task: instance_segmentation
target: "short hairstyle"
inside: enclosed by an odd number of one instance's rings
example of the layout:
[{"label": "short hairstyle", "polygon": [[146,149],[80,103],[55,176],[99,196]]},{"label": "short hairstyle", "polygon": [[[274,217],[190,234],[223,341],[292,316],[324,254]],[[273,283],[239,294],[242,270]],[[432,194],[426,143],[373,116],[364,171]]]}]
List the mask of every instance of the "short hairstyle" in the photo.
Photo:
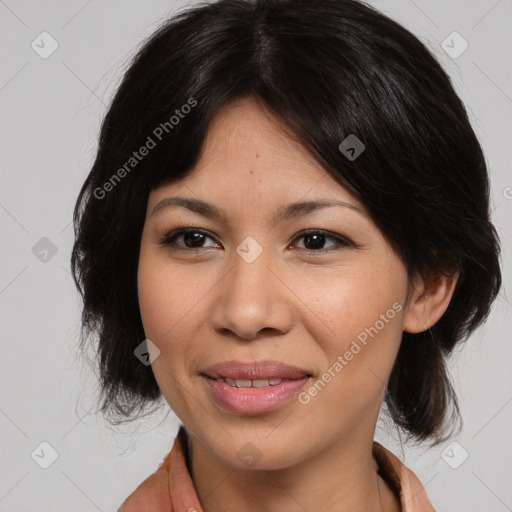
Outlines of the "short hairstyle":
[{"label": "short hairstyle", "polygon": [[[162,395],[152,371],[132,354],[145,337],[137,297],[138,254],[150,190],[186,176],[200,157],[211,118],[237,98],[250,97],[272,112],[328,173],[364,203],[376,225],[403,261],[409,277],[460,273],[451,302],[441,319],[422,334],[404,333],[384,398],[389,416],[412,440],[442,442],[447,429],[461,416],[445,364],[446,357],[486,319],[501,286],[499,237],[490,219],[488,174],[485,159],[464,107],[444,70],[423,43],[406,29],[362,1],[352,0],[223,0],[195,5],[166,20],[143,44],[128,67],[103,120],[95,162],[80,191],[74,211],[75,241],[71,258],[73,277],[83,299],[82,342],[94,335],[97,345],[103,413],[111,412],[126,420]],[[350,135],[355,135],[366,147],[356,159],[349,159],[338,147]]]}]

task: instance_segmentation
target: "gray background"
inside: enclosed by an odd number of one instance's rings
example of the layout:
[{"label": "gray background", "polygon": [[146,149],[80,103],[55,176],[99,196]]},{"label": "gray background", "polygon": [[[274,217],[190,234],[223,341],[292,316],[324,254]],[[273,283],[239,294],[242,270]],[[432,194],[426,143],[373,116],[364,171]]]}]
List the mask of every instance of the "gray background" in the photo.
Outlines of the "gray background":
[{"label": "gray background", "polygon": [[[93,160],[100,121],[128,58],[162,18],[186,4],[181,1],[30,1],[0,0],[1,54],[0,100],[2,109],[0,218],[2,256],[0,291],[2,341],[0,415],[1,442],[0,511],[113,511],[146,476],[154,471],[172,445],[178,424],[173,414],[162,414],[115,430],[91,412],[97,391],[95,374],[77,355],[80,303],[70,275],[69,261],[73,238],[71,218],[75,198]],[[460,436],[433,450],[401,448],[397,434],[379,421],[377,439],[405,460],[422,481],[436,510],[443,512],[499,512],[512,510],[512,451],[511,317],[507,292],[511,282],[512,202],[511,145],[512,93],[511,81],[512,41],[510,30],[512,0],[394,0],[379,0],[370,2],[414,32],[436,53],[467,106],[475,129],[484,147],[491,172],[493,216],[503,243],[504,287],[487,322],[449,362],[462,407],[464,428]],[[440,44],[455,30],[470,44],[467,50],[454,60]],[[60,46],[45,60],[30,46],[46,30]],[[31,456],[35,449],[41,464],[51,451],[37,447],[46,440],[59,454],[49,469],[42,469]],[[441,454],[453,440],[460,443],[443,458]],[[457,50],[461,43],[451,38],[447,42]],[[461,464],[464,451],[470,456]]]}]

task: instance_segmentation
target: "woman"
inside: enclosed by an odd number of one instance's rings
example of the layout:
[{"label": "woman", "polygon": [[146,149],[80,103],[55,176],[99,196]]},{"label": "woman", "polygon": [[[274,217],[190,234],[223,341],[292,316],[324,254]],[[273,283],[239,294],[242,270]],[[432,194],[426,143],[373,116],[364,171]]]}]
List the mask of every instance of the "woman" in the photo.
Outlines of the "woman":
[{"label": "woman", "polygon": [[445,358],[484,321],[501,285],[498,236],[490,220],[488,178],[484,157],[461,102],[437,61],[413,35],[375,10],[355,0],[229,0],[196,6],[167,21],[145,44],[128,69],[103,123],[96,161],[80,193],[75,211],[76,238],[72,259],[75,278],[84,300],[84,334],[97,334],[105,410],[130,416],[162,396],[183,424],[164,463],[126,499],[119,511],[316,510],[426,511],[434,510],[418,478],[385,448],[372,439],[383,400],[392,419],[412,440],[441,443],[454,428],[457,403],[445,369]]}]

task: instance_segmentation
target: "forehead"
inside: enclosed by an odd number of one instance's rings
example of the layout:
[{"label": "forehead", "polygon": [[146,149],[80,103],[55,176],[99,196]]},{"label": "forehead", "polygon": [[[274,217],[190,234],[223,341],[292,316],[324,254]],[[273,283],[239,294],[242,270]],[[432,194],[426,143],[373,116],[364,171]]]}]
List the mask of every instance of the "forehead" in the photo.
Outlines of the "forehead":
[{"label": "forehead", "polygon": [[328,199],[350,201],[364,209],[363,205],[322,167],[282,122],[262,105],[252,98],[240,98],[219,111],[210,124],[202,152],[194,168],[183,178],[178,181],[165,184],[153,191],[150,201],[153,205],[171,192],[209,198],[213,201],[232,202],[236,200],[257,203],[261,209],[269,202],[283,202],[301,199]]},{"label": "forehead", "polygon": [[224,171],[247,176],[257,169],[262,177],[266,174],[273,177],[302,174],[304,178],[310,177],[315,182],[327,173],[297,140],[281,121],[252,98],[242,98],[222,109],[211,122],[206,139],[203,153],[195,170],[199,171],[203,168],[214,166]]}]

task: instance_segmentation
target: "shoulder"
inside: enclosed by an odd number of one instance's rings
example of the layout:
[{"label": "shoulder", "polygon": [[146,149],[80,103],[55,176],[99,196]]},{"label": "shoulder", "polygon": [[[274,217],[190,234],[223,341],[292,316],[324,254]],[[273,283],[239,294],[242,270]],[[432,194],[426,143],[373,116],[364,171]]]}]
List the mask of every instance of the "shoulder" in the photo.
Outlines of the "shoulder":
[{"label": "shoulder", "polygon": [[125,500],[117,512],[158,512],[171,510],[171,503],[169,489],[169,461],[172,449],[157,470],[140,484]]},{"label": "shoulder", "polygon": [[379,472],[388,485],[396,494],[399,497],[403,512],[435,512],[435,510],[430,502],[423,485],[416,475],[402,463],[400,459],[379,443],[374,440],[373,447],[373,454],[379,467]]}]

